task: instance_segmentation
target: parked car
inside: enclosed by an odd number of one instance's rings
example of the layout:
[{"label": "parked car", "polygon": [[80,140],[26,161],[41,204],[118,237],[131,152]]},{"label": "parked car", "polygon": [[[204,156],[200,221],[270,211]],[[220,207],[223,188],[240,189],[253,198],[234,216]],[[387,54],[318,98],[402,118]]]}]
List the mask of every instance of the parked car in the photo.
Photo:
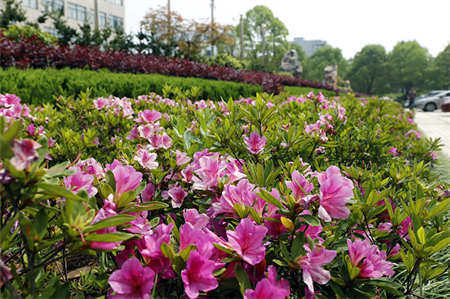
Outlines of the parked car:
[{"label": "parked car", "polygon": [[433,111],[441,107],[441,105],[446,98],[450,96],[450,91],[448,90],[436,90],[430,92],[415,99],[413,108],[423,109],[425,111]]},{"label": "parked car", "polygon": [[446,97],[446,98],[443,103],[442,102],[441,108],[443,112],[450,112],[450,97]]}]

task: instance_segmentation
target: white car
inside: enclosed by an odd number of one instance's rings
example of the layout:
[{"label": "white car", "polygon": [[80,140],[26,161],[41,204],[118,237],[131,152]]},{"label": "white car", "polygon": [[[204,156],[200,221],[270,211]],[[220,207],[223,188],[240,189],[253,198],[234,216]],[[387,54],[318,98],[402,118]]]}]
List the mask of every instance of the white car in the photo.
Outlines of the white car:
[{"label": "white car", "polygon": [[433,111],[441,107],[441,105],[446,98],[450,97],[450,91],[448,90],[436,90],[428,93],[419,97],[414,100],[414,108],[419,108],[424,110],[425,111]]}]

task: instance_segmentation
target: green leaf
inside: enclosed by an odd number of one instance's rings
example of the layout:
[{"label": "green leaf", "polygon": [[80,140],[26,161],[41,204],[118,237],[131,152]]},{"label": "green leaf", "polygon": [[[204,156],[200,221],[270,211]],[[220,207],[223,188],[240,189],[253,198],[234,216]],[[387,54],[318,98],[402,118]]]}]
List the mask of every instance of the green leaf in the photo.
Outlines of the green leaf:
[{"label": "green leaf", "polygon": [[51,195],[55,195],[69,199],[69,198],[75,200],[84,201],[83,198],[82,198],[61,186],[53,184],[42,182],[36,184],[38,188],[40,188],[44,190],[46,194]]},{"label": "green leaf", "polygon": [[422,226],[418,229],[417,233],[419,240],[419,241],[422,245],[426,244],[426,238],[424,229]]},{"label": "green leaf", "polygon": [[117,216],[112,216],[105,219],[103,219],[94,224],[94,225],[90,226],[83,230],[86,234],[87,233],[95,231],[106,228],[112,227],[123,224],[128,223],[136,219],[134,216],[128,215],[115,215]]},{"label": "green leaf", "polygon": [[135,190],[131,190],[122,194],[119,198],[118,205],[116,205],[120,208],[126,207],[129,203],[136,199],[136,194]]},{"label": "green leaf", "polygon": [[371,285],[381,288],[385,290],[389,293],[397,296],[401,296],[404,294],[399,291],[402,290],[402,286],[399,284],[392,281],[389,281],[377,279],[372,279],[367,282]]},{"label": "green leaf", "polygon": [[233,255],[233,253],[234,253],[232,249],[225,247],[217,243],[213,243],[214,247],[215,247],[220,250],[228,254]]},{"label": "green leaf", "polygon": [[246,290],[251,288],[251,284],[247,274],[241,264],[236,264],[235,269],[235,274],[236,278],[238,281],[240,289],[242,295],[244,295],[245,291]]},{"label": "green leaf", "polygon": [[129,213],[132,212],[136,212],[154,210],[163,209],[168,207],[170,206],[166,203],[157,201],[151,201],[153,202],[144,203],[139,205],[133,206],[124,210],[123,212]]},{"label": "green leaf", "polygon": [[450,209],[450,198],[448,198],[437,204],[433,207],[425,218],[426,219],[432,218]]},{"label": "green leaf", "polygon": [[319,219],[318,218],[311,215],[301,215],[301,218],[308,224],[312,226],[319,226],[321,224]]},{"label": "green leaf", "polygon": [[279,209],[283,209],[283,206],[281,202],[271,194],[265,190],[260,188],[259,193],[256,194],[266,201],[271,204],[279,208]]},{"label": "green leaf", "polygon": [[114,232],[116,233],[111,233],[101,234],[93,233],[85,235],[85,239],[86,241],[95,242],[117,242],[124,241],[130,239],[134,237],[134,234],[132,234],[121,232]]},{"label": "green leaf", "polygon": [[160,247],[161,251],[166,258],[168,258],[172,261],[173,261],[176,255],[174,250],[173,249],[170,245],[166,243],[162,243]]},{"label": "green leaf", "polygon": [[197,249],[197,246],[192,244],[183,249],[179,254],[180,257],[183,258],[184,261],[187,261],[190,255],[190,252]]}]

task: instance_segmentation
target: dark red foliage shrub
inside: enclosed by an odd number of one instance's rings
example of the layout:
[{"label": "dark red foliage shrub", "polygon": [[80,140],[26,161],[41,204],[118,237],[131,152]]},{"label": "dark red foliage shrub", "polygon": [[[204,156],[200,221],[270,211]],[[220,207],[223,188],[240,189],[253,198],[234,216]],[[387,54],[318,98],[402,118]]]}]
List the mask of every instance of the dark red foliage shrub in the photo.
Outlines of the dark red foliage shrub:
[{"label": "dark red foliage shrub", "polygon": [[277,94],[281,91],[283,85],[292,86],[300,86],[333,90],[333,88],[318,82],[277,75],[271,73],[246,70],[239,70],[228,67],[212,66],[184,59],[174,58],[168,58],[146,54],[133,54],[117,51],[103,51],[96,47],[49,45],[43,43],[35,37],[17,42],[6,38],[0,33],[0,66],[4,68],[8,67],[29,68],[44,68],[48,67],[61,68],[67,67],[72,68],[87,68],[94,70],[105,68],[113,72],[132,73],[156,73],[166,75],[184,77],[191,77],[238,82],[259,85],[267,92]]}]

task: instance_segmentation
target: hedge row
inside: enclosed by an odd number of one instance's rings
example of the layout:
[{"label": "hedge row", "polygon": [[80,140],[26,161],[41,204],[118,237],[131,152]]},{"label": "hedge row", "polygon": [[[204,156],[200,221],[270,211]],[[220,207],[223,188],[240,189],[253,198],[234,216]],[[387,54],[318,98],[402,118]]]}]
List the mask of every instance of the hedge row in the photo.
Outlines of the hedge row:
[{"label": "hedge row", "polygon": [[[64,69],[60,70],[49,68],[44,70],[34,69],[23,70],[14,68],[9,68],[4,70],[0,69],[0,93],[10,93],[18,95],[26,103],[37,105],[54,101],[55,96],[63,95],[77,97],[89,88],[91,96],[96,97],[108,96],[112,94],[119,97],[134,97],[152,92],[177,97],[180,90],[189,91],[188,97],[192,99],[210,99],[214,100],[254,96],[257,92],[262,92],[261,87],[256,85],[195,78],[186,78],[172,77],[155,74],[128,74],[112,73],[107,70],[93,71],[77,69]],[[170,90],[166,86],[171,86]]]},{"label": "hedge row", "polygon": [[263,72],[236,69],[228,67],[212,66],[184,59],[173,58],[169,59],[162,57],[145,54],[135,54],[116,51],[102,51],[94,47],[47,45],[34,36],[28,39],[24,38],[19,41],[4,37],[0,30],[0,67],[39,68],[53,67],[58,68],[87,68],[94,70],[106,68],[114,72],[137,73],[156,73],[166,75],[182,77],[193,77],[246,83],[260,85],[264,91],[277,94],[282,90],[283,85],[294,86],[302,86],[332,90],[332,87],[321,83]]}]

